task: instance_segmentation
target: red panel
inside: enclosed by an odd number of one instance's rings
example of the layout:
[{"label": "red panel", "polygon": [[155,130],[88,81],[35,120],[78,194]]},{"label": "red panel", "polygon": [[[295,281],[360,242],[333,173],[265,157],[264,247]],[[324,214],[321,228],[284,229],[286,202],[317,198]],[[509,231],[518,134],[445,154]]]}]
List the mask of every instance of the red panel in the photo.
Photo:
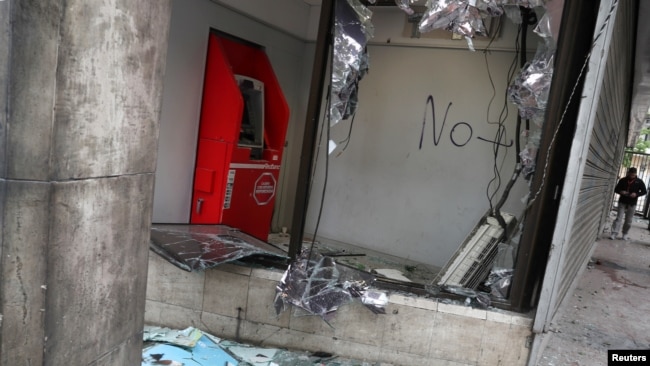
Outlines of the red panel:
[{"label": "red panel", "polygon": [[200,129],[199,133],[200,137],[228,142],[234,142],[238,141],[244,103],[236,81],[221,46],[221,41],[212,33],[209,38],[208,57],[206,68],[201,114]]},{"label": "red panel", "polygon": [[212,193],[213,191],[214,179],[214,175],[215,171],[211,169],[197,168],[196,171],[195,178],[194,189],[206,193]]},{"label": "red panel", "polygon": [[[231,158],[232,144],[206,139],[200,139],[199,142],[195,175],[191,217],[189,222],[199,224],[216,224],[221,223],[225,190],[227,182],[227,168]],[[212,171],[212,185],[210,192],[206,192],[205,184],[206,176],[206,171]]]},{"label": "red panel", "polygon": [[263,153],[263,159],[267,161],[272,164],[280,164],[281,162],[281,156],[282,152],[281,150],[265,149]]},{"label": "red panel", "polygon": [[259,164],[234,164],[235,177],[230,208],[223,211],[223,223],[230,226],[235,227],[261,240],[267,241],[274,209],[275,197],[279,189],[278,184],[279,166],[274,169],[269,167],[264,161]]}]

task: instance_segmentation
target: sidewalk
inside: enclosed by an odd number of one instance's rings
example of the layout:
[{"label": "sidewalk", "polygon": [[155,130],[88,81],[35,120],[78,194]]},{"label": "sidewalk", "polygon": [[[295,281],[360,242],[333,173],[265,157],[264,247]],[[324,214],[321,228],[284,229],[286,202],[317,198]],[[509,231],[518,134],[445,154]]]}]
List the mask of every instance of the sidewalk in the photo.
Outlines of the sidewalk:
[{"label": "sidewalk", "polygon": [[[571,298],[566,299],[557,317],[557,321],[552,324],[549,342],[543,353],[538,366],[588,366],[607,365],[607,349],[650,349],[650,233],[647,220],[635,217],[630,233],[631,241],[610,240],[608,231],[601,234],[588,267],[583,273]],[[616,217],[611,213],[609,223]]]}]

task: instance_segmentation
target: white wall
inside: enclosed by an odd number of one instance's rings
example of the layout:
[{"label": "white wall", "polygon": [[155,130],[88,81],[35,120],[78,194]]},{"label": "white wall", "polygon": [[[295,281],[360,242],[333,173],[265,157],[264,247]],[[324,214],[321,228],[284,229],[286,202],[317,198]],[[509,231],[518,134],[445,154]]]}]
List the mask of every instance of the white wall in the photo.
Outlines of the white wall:
[{"label": "white wall", "polygon": [[[289,105],[291,113],[288,136],[294,136],[293,128],[304,123],[306,93],[302,84],[304,67],[310,69],[313,56],[305,53],[306,47],[304,42],[286,33],[262,24],[208,0],[174,0],[173,5],[162,107],[153,219],[157,223],[189,223],[195,155],[209,31],[211,27],[264,46],[273,66]],[[292,171],[292,164],[286,164],[279,183],[282,188],[276,199],[276,206],[291,210],[293,205],[285,204],[283,195],[286,190],[285,178],[298,174]],[[284,214],[282,219],[274,218],[275,226],[289,226],[290,214]],[[299,144],[290,144],[285,151],[285,158],[293,155],[293,148],[301,149]],[[307,7],[304,14],[310,14]]]},{"label": "white wall", "polygon": [[[387,44],[381,40],[369,47],[370,72],[360,83],[359,105],[349,146],[341,155],[334,154],[330,157],[327,187],[322,216],[317,236],[350,243],[378,251],[442,267],[490,207],[485,191],[493,175],[493,144],[478,139],[494,140],[497,126],[487,121],[497,121],[504,101],[508,68],[515,57],[514,52],[495,51],[488,54],[487,59],[496,91],[488,117],[488,105],[493,93],[488,76],[484,52],[470,52],[464,41],[443,41],[442,48],[423,48],[421,43],[411,46],[394,46],[412,41],[405,39]],[[320,150],[318,170],[310,201],[306,232],[313,233],[318,215],[325,170],[325,150]],[[498,156],[503,189],[514,170],[515,150],[514,145]],[[523,179],[516,186],[503,211],[520,215],[527,184]],[[429,95],[435,99],[437,146],[433,140],[433,120],[428,107],[423,147],[418,149],[426,102]],[[517,108],[509,103],[509,113],[505,124],[508,144],[515,137]],[[499,50],[514,46],[515,27],[510,26],[499,41]],[[345,138],[350,121],[343,121],[330,131],[338,142]],[[391,34],[381,28],[382,23],[374,21],[377,35]],[[453,103],[443,126],[446,106]],[[450,132],[460,146],[455,146],[450,138]],[[439,41],[421,40],[430,44]],[[496,194],[493,204],[501,197]]]}]

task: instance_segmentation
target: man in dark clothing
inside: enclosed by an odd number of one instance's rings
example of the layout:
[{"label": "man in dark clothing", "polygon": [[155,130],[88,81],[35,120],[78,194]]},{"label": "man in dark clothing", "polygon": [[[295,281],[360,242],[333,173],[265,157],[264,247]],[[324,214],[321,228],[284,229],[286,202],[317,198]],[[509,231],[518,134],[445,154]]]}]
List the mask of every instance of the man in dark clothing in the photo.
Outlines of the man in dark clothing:
[{"label": "man in dark clothing", "polygon": [[[635,212],[638,197],[645,195],[647,192],[646,187],[643,181],[637,177],[637,172],[636,168],[632,167],[628,169],[627,175],[619,180],[615,188],[615,193],[619,194],[618,207],[616,220],[613,222],[610,239],[614,240],[620,228],[621,221],[623,221],[622,234],[622,239],[629,240],[628,232]],[[622,220],[624,215],[624,221]]]}]

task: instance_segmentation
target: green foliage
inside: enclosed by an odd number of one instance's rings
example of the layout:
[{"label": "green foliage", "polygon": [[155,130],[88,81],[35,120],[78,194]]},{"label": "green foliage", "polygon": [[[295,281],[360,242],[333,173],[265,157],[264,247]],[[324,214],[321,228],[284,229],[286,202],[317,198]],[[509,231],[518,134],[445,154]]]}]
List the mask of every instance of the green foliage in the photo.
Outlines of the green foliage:
[{"label": "green foliage", "polygon": [[645,153],[646,149],[650,148],[650,139],[645,140],[649,134],[650,136],[650,129],[647,128],[643,128],[640,133],[640,135],[638,139],[636,144],[633,149],[634,152],[638,152]]},{"label": "green foliage", "polygon": [[627,168],[631,166],[631,159],[632,153],[645,153],[647,149],[650,149],[650,129],[644,127],[640,132],[640,134],[636,144],[632,149],[626,149],[623,160],[623,166]]},{"label": "green foliage", "polygon": [[624,155],[622,164],[625,168],[629,168],[631,164],[631,159],[632,153],[633,151],[629,149],[626,149],[626,151]]}]

